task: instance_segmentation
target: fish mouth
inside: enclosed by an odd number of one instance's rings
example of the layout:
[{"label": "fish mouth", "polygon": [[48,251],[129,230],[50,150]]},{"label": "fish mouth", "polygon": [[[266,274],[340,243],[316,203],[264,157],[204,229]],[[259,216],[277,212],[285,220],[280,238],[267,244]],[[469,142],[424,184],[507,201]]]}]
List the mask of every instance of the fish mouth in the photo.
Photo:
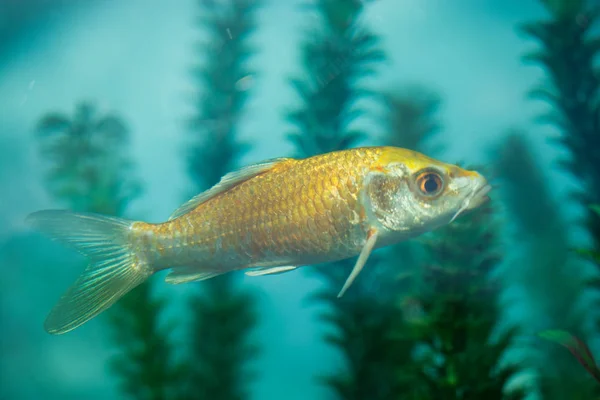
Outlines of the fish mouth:
[{"label": "fish mouth", "polygon": [[482,205],[490,200],[488,194],[492,188],[490,184],[485,183],[475,190],[468,196],[464,200],[461,206],[449,222],[452,222],[461,214],[465,211],[469,211],[474,209]]},{"label": "fish mouth", "polygon": [[490,184],[485,184],[475,191],[471,197],[470,195],[470,200],[467,201],[467,205],[466,210],[471,210],[478,207],[483,204],[490,200],[488,194],[492,188]]}]

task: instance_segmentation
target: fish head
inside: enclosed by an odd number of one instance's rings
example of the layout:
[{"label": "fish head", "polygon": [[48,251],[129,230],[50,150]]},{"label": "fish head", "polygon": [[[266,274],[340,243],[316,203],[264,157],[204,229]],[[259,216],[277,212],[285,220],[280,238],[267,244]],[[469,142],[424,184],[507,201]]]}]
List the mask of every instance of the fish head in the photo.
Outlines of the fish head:
[{"label": "fish head", "polygon": [[396,241],[415,236],[442,226],[451,222],[464,212],[475,209],[489,200],[487,195],[491,187],[483,176],[478,172],[469,170],[428,157],[418,152],[396,148],[387,148],[379,160],[376,166],[370,169],[365,180],[366,211],[370,222],[392,241]]}]

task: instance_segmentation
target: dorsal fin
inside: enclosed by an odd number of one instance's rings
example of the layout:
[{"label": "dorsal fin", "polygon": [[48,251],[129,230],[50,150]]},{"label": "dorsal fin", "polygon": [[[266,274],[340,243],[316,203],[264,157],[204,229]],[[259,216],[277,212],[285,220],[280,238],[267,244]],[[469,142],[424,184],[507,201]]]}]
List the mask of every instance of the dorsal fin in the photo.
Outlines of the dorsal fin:
[{"label": "dorsal fin", "polygon": [[285,158],[281,157],[267,160],[246,166],[238,170],[233,171],[223,176],[219,182],[209,189],[197,195],[176,209],[169,218],[169,221],[179,217],[195,209],[197,206],[213,197],[230,189],[239,184],[265,172],[271,169],[276,165],[285,161],[294,160],[293,158]]}]

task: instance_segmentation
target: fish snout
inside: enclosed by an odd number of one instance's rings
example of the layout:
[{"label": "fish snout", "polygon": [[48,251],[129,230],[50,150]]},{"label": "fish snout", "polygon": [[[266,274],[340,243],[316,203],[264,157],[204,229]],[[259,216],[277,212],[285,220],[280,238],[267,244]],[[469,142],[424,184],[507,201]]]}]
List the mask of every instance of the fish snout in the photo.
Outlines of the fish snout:
[{"label": "fish snout", "polygon": [[[462,178],[469,182],[464,184],[463,188],[467,188],[466,193],[467,193],[459,207],[450,220],[450,224],[461,214],[466,211],[470,211],[486,203],[489,199],[488,194],[491,189],[491,186],[483,176],[477,172],[471,171],[467,171],[467,176]],[[468,188],[473,188],[469,191]]]},{"label": "fish snout", "polygon": [[473,192],[468,201],[466,209],[469,210],[475,209],[490,200],[488,194],[492,188],[492,187],[482,175],[476,172],[475,171],[474,182],[475,180],[474,188]]}]

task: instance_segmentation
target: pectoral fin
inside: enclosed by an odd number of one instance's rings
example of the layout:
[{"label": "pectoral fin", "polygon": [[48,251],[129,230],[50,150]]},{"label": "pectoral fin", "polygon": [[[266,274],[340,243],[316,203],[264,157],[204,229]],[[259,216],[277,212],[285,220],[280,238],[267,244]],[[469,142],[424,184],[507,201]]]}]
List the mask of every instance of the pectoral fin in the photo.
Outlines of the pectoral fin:
[{"label": "pectoral fin", "polygon": [[378,235],[377,231],[374,229],[370,229],[367,239],[361,251],[353,269],[346,281],[343,287],[339,293],[337,297],[341,298],[348,288],[349,288],[364,266],[369,256],[375,245]]},{"label": "pectoral fin", "polygon": [[293,270],[297,268],[297,266],[278,266],[276,267],[268,267],[256,269],[248,271],[245,272],[245,275],[250,276],[260,276],[265,275],[278,274]]}]

